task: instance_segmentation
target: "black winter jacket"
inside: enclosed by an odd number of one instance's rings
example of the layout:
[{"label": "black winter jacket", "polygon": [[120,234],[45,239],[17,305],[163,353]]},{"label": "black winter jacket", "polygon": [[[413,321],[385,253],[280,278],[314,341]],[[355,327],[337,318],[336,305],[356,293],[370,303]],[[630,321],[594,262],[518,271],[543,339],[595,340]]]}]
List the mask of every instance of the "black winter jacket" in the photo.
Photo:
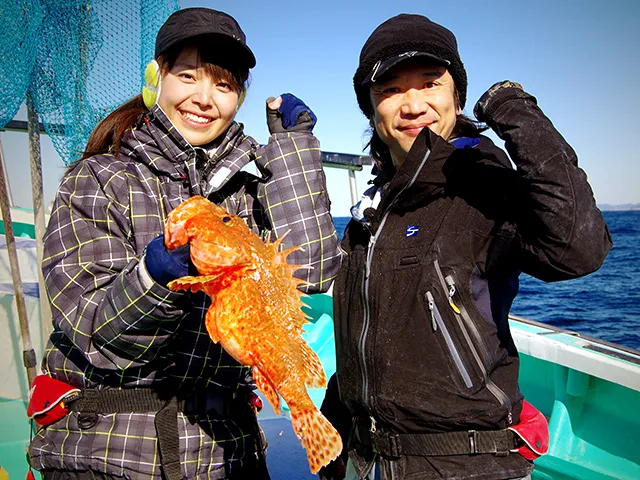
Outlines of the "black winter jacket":
[{"label": "black winter jacket", "polygon": [[[612,244],[608,229],[596,205],[584,171],[578,168],[576,155],[538,107],[534,98],[518,88],[508,87],[489,92],[479,101],[476,114],[506,142],[506,147],[518,169],[512,169],[506,154],[483,135],[475,147],[458,149],[426,128],[416,140],[403,165],[393,176],[367,226],[352,220],[346,229],[342,247],[348,253],[333,289],[338,382],[332,381],[322,411],[345,433],[352,416],[372,420],[378,430],[400,433],[429,433],[472,430],[498,430],[518,422],[523,397],[518,388],[519,358],[508,327],[508,314],[517,290],[520,271],[549,282],[583,276],[600,268]],[[472,456],[408,458],[382,463],[383,478],[400,478],[420,472],[419,478],[459,478],[492,479],[526,476],[533,467],[516,453],[503,457],[485,454]]]}]

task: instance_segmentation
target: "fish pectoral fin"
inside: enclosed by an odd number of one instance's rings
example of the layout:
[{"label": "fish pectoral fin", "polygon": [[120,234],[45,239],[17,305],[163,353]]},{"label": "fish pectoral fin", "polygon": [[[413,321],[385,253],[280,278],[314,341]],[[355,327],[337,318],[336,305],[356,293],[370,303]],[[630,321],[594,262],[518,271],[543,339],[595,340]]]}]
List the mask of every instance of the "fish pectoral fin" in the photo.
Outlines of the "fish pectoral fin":
[{"label": "fish pectoral fin", "polygon": [[272,383],[266,376],[258,367],[253,367],[253,377],[255,382],[258,389],[264,393],[267,399],[273,408],[277,415],[280,415],[280,397]]},{"label": "fish pectoral fin", "polygon": [[207,273],[196,277],[191,277],[199,280],[203,287],[214,286],[216,291],[222,289],[226,288],[235,281],[253,273],[256,269],[254,265],[247,263],[242,264],[226,265],[222,266],[208,267]]},{"label": "fish pectoral fin", "polygon": [[182,290],[190,290],[195,293],[196,292],[202,290],[211,285],[224,281],[234,280],[242,277],[256,269],[250,264],[239,264],[237,265],[223,266],[210,270],[208,274],[195,276],[183,276],[168,283],[168,288],[173,291]]},{"label": "fish pectoral fin", "polygon": [[168,288],[173,291],[182,290],[191,290],[193,293],[204,289],[208,284],[219,280],[220,275],[215,275],[189,276],[185,276],[174,280],[168,283]]},{"label": "fish pectoral fin", "polygon": [[327,465],[341,454],[343,447],[342,440],[337,431],[321,412],[312,405],[309,407],[297,409],[292,407],[291,412],[292,426],[303,447],[305,448],[311,473],[316,474],[322,467]]}]

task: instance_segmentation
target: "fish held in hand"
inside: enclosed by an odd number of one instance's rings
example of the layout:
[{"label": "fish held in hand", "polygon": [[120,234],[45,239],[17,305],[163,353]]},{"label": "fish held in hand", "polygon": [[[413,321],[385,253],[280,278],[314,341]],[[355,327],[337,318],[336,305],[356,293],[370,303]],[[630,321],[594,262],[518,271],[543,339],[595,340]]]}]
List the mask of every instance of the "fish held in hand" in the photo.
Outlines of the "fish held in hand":
[{"label": "fish held in hand", "polygon": [[169,283],[170,290],[203,291],[211,296],[212,301],[205,318],[207,330],[212,340],[221,344],[223,348],[239,362],[252,367],[255,383],[279,415],[281,395],[289,407],[293,429],[306,451],[311,472],[316,473],[342,452],[342,442],[337,431],[315,406],[307,393],[306,387],[320,388],[326,386],[326,377],[319,358],[302,337],[306,317],[302,310],[301,292],[296,287],[303,282],[293,277],[293,273],[302,266],[286,264],[286,257],[298,247],[278,252],[283,236],[274,242],[264,242],[250,230],[242,219],[200,196],[194,196],[181,204],[170,213],[165,229],[165,244],[168,249],[175,249],[189,242],[192,261],[200,275],[180,278]]}]

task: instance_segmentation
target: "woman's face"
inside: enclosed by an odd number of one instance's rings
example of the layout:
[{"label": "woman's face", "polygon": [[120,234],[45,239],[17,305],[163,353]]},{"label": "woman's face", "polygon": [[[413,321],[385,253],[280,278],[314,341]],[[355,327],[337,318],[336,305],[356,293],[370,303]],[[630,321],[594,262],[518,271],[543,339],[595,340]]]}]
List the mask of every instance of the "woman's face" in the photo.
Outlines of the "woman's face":
[{"label": "woman's face", "polygon": [[400,167],[416,138],[425,126],[448,141],[455,126],[457,117],[462,111],[456,106],[454,81],[445,67],[426,63],[416,60],[409,60],[396,65],[370,86],[370,97],[374,110],[372,125],[384,142],[389,148],[394,165]]},{"label": "woman's face", "polygon": [[158,103],[173,124],[187,141],[193,146],[201,146],[212,142],[225,132],[233,121],[239,104],[239,92],[235,89],[225,80],[212,78],[199,58],[197,49],[193,46],[186,46],[178,56],[172,68],[163,75]]}]

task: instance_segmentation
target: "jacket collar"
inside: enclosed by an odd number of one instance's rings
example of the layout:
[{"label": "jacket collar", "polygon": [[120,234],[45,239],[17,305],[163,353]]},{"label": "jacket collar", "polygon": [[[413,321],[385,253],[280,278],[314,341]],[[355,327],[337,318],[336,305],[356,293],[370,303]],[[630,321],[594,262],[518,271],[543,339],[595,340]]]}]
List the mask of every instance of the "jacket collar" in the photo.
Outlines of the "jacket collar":
[{"label": "jacket collar", "polygon": [[159,173],[166,174],[175,179],[184,177],[184,164],[191,157],[195,155],[194,149],[177,130],[160,107],[156,105],[145,114],[139,118],[136,127],[130,131],[130,134],[125,136],[122,141],[120,153],[136,159]]},{"label": "jacket collar", "polygon": [[388,182],[377,212],[379,218],[392,204],[405,209],[411,209],[427,203],[438,197],[462,194],[460,188],[477,182],[476,190],[482,190],[484,184],[486,188],[491,189],[489,179],[481,180],[481,173],[491,172],[490,177],[499,177],[513,173],[506,155],[488,137],[481,135],[477,138],[457,139],[450,143],[430,130],[425,128],[416,139],[401,168],[389,179],[383,173],[373,181],[378,185]]},{"label": "jacket collar", "polygon": [[122,141],[121,154],[134,158],[161,174],[165,174],[176,180],[188,178],[191,185],[192,194],[208,195],[214,191],[218,190],[240,169],[256,158],[257,141],[244,134],[242,124],[233,122],[222,137],[213,144],[202,147],[194,147],[187,141],[173,124],[157,103],[138,121],[138,125]]},{"label": "jacket collar", "polygon": [[426,127],[417,137],[402,166],[394,174],[378,208],[380,216],[393,204],[423,204],[431,198],[443,195],[446,178],[443,172],[443,168],[446,160],[456,148]]}]

